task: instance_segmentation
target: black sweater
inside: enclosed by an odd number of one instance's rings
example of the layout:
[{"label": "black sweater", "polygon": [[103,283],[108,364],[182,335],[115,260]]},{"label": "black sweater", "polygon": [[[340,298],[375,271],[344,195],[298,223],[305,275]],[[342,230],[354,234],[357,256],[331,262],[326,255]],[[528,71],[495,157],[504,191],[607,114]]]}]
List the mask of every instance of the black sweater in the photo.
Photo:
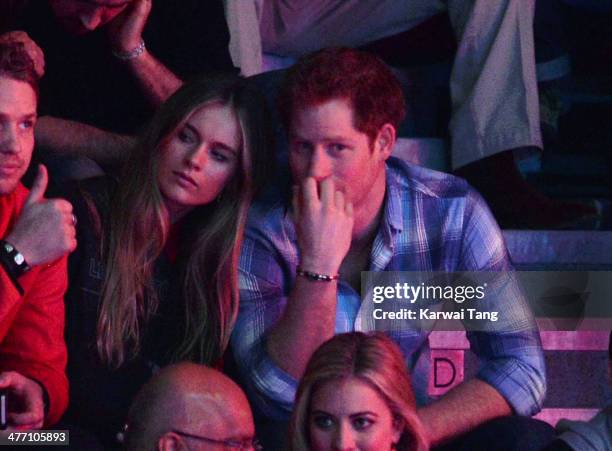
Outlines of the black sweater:
[{"label": "black sweater", "polygon": [[178,265],[172,265],[165,256],[159,257],[155,269],[155,284],[158,292],[159,306],[156,314],[145,331],[141,351],[136,358],[113,370],[102,364],[96,351],[96,333],[101,297],[101,291],[105,269],[101,256],[100,247],[116,183],[109,178],[97,178],[81,182],[77,188],[66,197],[72,203],[78,220],[77,227],[78,248],[69,258],[69,289],[65,297],[66,309],[66,338],[69,356],[67,371],[70,383],[70,403],[63,422],[92,433],[109,448],[117,445],[115,434],[121,430],[131,401],[138,390],[160,366],[167,364],[180,332],[178,315],[182,304],[178,282]]}]

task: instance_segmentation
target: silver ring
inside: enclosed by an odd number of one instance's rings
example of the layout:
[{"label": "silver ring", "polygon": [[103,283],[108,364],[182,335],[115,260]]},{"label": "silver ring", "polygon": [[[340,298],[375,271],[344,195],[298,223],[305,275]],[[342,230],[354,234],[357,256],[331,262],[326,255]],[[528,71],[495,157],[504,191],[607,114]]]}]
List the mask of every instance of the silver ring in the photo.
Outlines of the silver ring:
[{"label": "silver ring", "polygon": [[73,226],[76,226],[77,222],[77,217],[73,214],[71,214],[72,222]]}]

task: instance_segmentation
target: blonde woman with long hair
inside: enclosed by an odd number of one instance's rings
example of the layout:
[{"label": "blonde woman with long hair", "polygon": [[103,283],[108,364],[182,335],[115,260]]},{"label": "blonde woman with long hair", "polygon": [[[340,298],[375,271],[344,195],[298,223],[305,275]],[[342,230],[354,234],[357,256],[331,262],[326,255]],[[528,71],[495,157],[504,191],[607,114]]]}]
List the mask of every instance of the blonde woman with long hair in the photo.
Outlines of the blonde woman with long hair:
[{"label": "blonde woman with long hair", "polygon": [[320,346],[311,358],[299,385],[290,426],[289,442],[291,451],[326,451],[333,450],[388,451],[392,449],[403,451],[425,451],[429,449],[422,426],[417,416],[414,394],[401,352],[395,343],[381,333],[356,333],[338,334]]},{"label": "blonde woman with long hair", "polygon": [[183,359],[219,367],[234,324],[238,307],[237,264],[247,212],[255,190],[264,180],[271,163],[267,114],[264,100],[246,81],[237,77],[206,78],[186,84],[161,106],[130,155],[118,181],[114,182],[108,177],[82,181],[72,200],[76,214],[78,247],[70,262],[70,288],[67,297],[67,320],[66,337],[69,348],[68,373],[71,385],[71,401],[65,422],[91,432],[110,448],[134,394],[160,366]]}]

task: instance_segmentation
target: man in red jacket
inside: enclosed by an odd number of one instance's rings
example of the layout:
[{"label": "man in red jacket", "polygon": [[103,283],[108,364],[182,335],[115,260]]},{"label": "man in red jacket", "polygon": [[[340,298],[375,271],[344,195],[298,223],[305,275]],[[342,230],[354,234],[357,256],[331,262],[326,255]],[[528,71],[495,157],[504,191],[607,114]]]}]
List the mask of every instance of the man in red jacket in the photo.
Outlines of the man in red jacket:
[{"label": "man in red jacket", "polygon": [[23,43],[0,38],[0,387],[8,396],[8,427],[12,429],[28,429],[49,426],[58,421],[66,407],[68,399],[68,384],[65,374],[67,355],[63,337],[64,323],[63,296],[67,286],[66,256],[76,245],[72,206],[64,200],[43,198],[48,181],[45,166],[41,166],[30,192],[19,182],[29,164],[34,144],[34,130],[38,93],[38,75]]}]

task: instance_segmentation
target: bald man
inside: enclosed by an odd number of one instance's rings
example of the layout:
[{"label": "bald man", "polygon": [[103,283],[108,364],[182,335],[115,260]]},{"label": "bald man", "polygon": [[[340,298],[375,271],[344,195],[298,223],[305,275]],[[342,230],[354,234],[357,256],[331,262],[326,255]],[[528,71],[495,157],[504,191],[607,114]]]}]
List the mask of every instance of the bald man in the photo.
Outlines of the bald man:
[{"label": "bald man", "polygon": [[139,392],[131,405],[126,426],[125,450],[217,450],[224,446],[228,448],[238,448],[246,450],[259,449],[254,438],[254,426],[250,406],[242,390],[230,379],[218,371],[204,366],[185,362],[164,368],[147,383]]}]

